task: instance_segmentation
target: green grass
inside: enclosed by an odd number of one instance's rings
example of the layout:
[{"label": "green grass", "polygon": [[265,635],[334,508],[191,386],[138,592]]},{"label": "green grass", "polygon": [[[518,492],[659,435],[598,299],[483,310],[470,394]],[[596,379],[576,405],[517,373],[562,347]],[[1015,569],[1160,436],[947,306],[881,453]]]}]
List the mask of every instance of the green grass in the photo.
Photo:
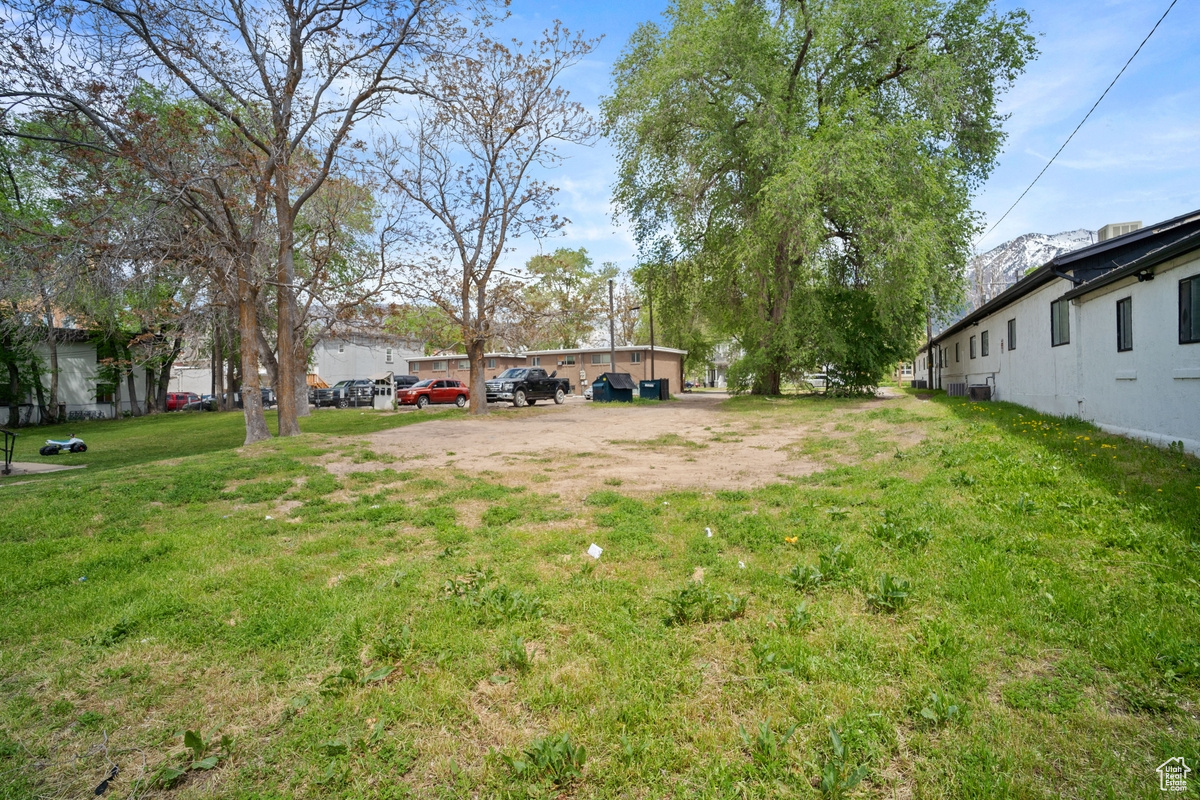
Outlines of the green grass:
[{"label": "green grass", "polygon": [[[0,797],[87,797],[115,762],[122,768],[116,796],[235,797],[819,797],[821,779],[849,781],[864,766],[855,797],[1158,797],[1156,766],[1170,756],[1200,759],[1200,462],[1006,404],[976,404],[940,396],[878,404],[820,398],[733,399],[723,412],[739,426],[820,427],[848,435],[813,450],[830,456],[829,469],[764,488],[648,493],[611,481],[576,500],[449,469],[411,472],[353,437],[427,416],[325,411],[304,422],[306,436],[241,448],[240,416],[208,414],[69,426],[88,440],[87,468],[0,489]],[[170,790],[151,786],[167,767],[183,771]],[[21,448],[68,430],[23,431]],[[323,467],[332,457],[360,470],[338,478]],[[879,448],[863,442],[870,432],[896,434]],[[665,430],[661,446],[693,446]],[[200,746],[213,769],[191,768]],[[599,562],[584,553],[593,541],[605,548]],[[701,457],[721,457],[716,439]]]}]

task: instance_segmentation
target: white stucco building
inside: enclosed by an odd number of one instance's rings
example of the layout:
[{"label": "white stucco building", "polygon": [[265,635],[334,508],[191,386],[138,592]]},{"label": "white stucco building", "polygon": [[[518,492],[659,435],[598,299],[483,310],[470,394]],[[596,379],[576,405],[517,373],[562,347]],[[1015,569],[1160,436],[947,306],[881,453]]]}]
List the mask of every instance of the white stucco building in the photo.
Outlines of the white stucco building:
[{"label": "white stucco building", "polygon": [[934,387],[964,395],[974,387],[996,399],[1017,403],[1044,413],[1080,417],[1107,431],[1165,444],[1181,440],[1188,451],[1200,454],[1200,210],[1056,257],[938,335],[917,357],[915,378],[926,378],[932,361]]},{"label": "white stucco building", "polygon": [[410,373],[409,360],[423,357],[423,345],[419,342],[379,333],[356,333],[330,334],[320,339],[313,348],[310,371],[331,386],[340,380],[367,378],[387,371],[398,375]]},{"label": "white stucco building", "polygon": [[[111,418],[130,411],[131,406],[126,390],[126,383],[122,379],[119,406],[113,393],[105,394],[100,379],[100,364],[96,346],[89,331],[75,328],[56,329],[58,374],[58,401],[67,421]],[[34,391],[30,388],[19,404],[21,424],[38,424],[40,419]],[[50,363],[49,346],[43,342],[34,345],[34,352],[46,369],[41,378],[48,403],[50,379],[48,372]],[[140,367],[135,367],[133,374],[140,404],[145,402],[145,371]],[[0,407],[0,423],[8,420],[8,406]]]}]

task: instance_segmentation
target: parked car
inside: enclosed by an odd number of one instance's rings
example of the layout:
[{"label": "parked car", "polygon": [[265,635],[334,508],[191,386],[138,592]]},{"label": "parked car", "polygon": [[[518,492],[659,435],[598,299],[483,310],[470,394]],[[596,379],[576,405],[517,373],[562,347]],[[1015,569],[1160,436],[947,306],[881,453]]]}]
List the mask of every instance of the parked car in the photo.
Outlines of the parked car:
[{"label": "parked car", "polygon": [[562,404],[570,390],[569,380],[565,378],[556,378],[556,372],[548,375],[542,368],[509,368],[495,378],[486,381],[487,402],[510,401],[517,407],[535,404],[538,399],[553,399],[556,404]]},{"label": "parked car", "polygon": [[419,382],[409,388],[397,391],[397,402],[402,405],[415,405],[419,408],[424,408],[431,404],[455,403],[460,408],[465,406],[469,400],[469,389],[466,384],[460,381],[451,379],[428,379]]},{"label": "parked car", "polygon": [[189,392],[182,392],[178,393],[168,393],[167,397],[166,406],[166,411],[176,411],[181,410],[190,403],[197,402],[200,400],[199,395]]},{"label": "parked car", "polygon": [[417,376],[413,375],[393,375],[393,381],[397,390],[409,388],[420,382],[421,379]]},{"label": "parked car", "polygon": [[369,379],[347,379],[335,383],[332,387],[313,390],[311,398],[312,404],[317,407],[333,406],[339,408],[366,406],[372,406],[374,401],[375,383]]},{"label": "parked car", "polygon": [[589,400],[593,400],[593,387],[590,385],[585,388],[583,395],[584,399]]},{"label": "parked car", "polygon": [[214,411],[218,410],[218,400],[212,395],[204,395],[196,400],[188,403],[182,407],[181,411]]}]

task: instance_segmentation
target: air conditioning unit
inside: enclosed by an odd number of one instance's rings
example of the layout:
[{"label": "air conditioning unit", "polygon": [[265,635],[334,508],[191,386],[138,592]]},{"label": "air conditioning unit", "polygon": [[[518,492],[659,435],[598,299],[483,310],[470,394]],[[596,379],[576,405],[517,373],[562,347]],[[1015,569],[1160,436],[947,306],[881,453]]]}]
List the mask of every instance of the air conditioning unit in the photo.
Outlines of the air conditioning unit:
[{"label": "air conditioning unit", "polygon": [[950,396],[965,397],[967,394],[967,387],[966,383],[952,383],[947,383],[947,395]]},{"label": "air conditioning unit", "polygon": [[971,385],[969,388],[969,396],[972,401],[988,401],[991,399],[992,387],[986,383],[982,385]]}]

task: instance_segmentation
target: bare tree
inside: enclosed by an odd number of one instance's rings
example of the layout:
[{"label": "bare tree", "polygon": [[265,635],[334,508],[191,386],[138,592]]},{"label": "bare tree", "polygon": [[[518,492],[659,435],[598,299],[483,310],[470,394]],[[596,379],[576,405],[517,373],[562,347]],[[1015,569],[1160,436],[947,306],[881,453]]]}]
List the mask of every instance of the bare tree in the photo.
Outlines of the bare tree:
[{"label": "bare tree", "polygon": [[558,84],[561,73],[591,52],[599,40],[586,40],[557,24],[529,47],[482,38],[468,57],[431,59],[428,89],[431,101],[415,113],[407,139],[395,138],[381,149],[380,161],[405,211],[419,213],[423,222],[416,222],[417,240],[431,255],[409,260],[405,287],[413,302],[435,304],[460,326],[470,363],[471,414],[485,414],[484,357],[497,310],[511,305],[522,283],[514,273],[503,270],[501,263],[513,240],[525,235],[540,238],[560,229],[568,221],[552,213],[553,187],[534,172],[559,164],[558,143],[591,143],[597,130],[590,115]]},{"label": "bare tree", "polygon": [[[73,4],[18,0],[0,40],[0,97],[83,115],[103,136],[105,145],[186,196],[204,176],[183,174],[169,161],[149,162],[130,126],[146,126],[126,101],[149,79],[170,99],[193,98],[222,123],[252,201],[247,233],[262,236],[269,215],[275,231],[274,268],[268,284],[275,293],[279,342],[279,434],[298,433],[296,391],[305,381],[296,346],[300,334],[296,300],[295,223],[302,209],[353,150],[353,132],[361,122],[381,114],[395,96],[423,93],[417,63],[433,53],[446,60],[444,44],[462,35],[441,12],[441,0],[299,0],[253,4],[244,0],[86,0]],[[264,242],[244,238],[231,246],[242,249],[234,263],[246,383],[257,383],[257,307],[263,290],[247,271],[248,260]],[[246,391],[247,442],[267,435],[254,401]],[[203,225],[212,228],[220,206],[184,200]]]}]

